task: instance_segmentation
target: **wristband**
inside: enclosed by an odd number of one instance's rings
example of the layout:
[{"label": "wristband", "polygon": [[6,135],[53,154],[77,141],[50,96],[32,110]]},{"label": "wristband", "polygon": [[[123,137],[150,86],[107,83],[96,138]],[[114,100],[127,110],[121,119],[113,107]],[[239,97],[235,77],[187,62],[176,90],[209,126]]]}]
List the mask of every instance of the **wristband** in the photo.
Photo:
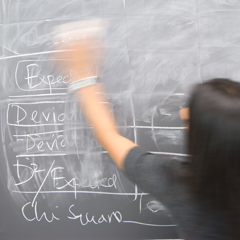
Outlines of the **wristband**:
[{"label": "wristband", "polygon": [[68,90],[68,91],[72,93],[73,92],[77,90],[86,86],[92,85],[97,83],[98,77],[96,76],[93,76],[89,77],[82,79],[76,81],[70,84],[69,83]]}]

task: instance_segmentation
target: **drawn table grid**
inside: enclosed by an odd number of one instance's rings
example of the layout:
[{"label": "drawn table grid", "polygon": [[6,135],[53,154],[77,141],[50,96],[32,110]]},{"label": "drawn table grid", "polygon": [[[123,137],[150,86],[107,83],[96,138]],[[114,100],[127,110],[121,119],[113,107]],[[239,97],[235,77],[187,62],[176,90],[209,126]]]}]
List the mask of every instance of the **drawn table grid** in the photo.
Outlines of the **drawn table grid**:
[{"label": "drawn table grid", "polygon": [[[63,199],[69,203],[70,219],[80,219],[81,224],[93,224],[97,221],[121,220],[121,211],[114,210],[107,218],[103,213],[99,219],[93,215],[82,214],[86,221],[76,212],[77,200],[83,204],[90,201],[89,211],[95,204],[96,195],[103,200],[97,203],[111,205],[111,200],[107,201],[105,197],[117,202],[130,203],[139,211],[145,214],[147,210],[159,214],[163,208],[159,204],[155,210],[155,203],[148,194],[142,192],[135,186],[130,184],[111,163],[108,155],[96,142],[72,96],[66,93],[67,82],[71,77],[71,70],[60,74],[53,66],[54,61],[70,61],[58,58],[58,52],[51,49],[59,44],[53,38],[53,28],[61,23],[97,17],[109,20],[108,42],[105,47],[105,59],[102,70],[102,80],[105,84],[109,102],[118,122],[120,133],[150,152],[171,159],[184,160],[187,156],[185,148],[185,128],[181,124],[177,111],[184,106],[192,86],[196,83],[201,83],[210,78],[219,77],[233,78],[240,82],[240,36],[239,31],[240,17],[240,4],[236,1],[184,0],[180,2],[176,0],[98,0],[94,1],[74,0],[30,1],[18,0],[14,3],[3,0],[0,5],[0,51],[1,102],[1,130],[4,160],[1,164],[1,173],[13,201],[22,206],[20,213],[28,222],[59,221],[59,216],[54,212],[64,206],[55,206],[50,218],[41,205],[47,201],[54,203]],[[165,228],[174,228],[170,221],[163,218],[160,222],[162,239],[176,239],[177,235],[164,232]],[[128,213],[124,211],[127,218],[122,221],[126,224],[150,224],[138,214],[134,221],[129,221]],[[31,210],[35,210],[37,216],[33,217]],[[72,200],[76,206],[72,206]]]}]

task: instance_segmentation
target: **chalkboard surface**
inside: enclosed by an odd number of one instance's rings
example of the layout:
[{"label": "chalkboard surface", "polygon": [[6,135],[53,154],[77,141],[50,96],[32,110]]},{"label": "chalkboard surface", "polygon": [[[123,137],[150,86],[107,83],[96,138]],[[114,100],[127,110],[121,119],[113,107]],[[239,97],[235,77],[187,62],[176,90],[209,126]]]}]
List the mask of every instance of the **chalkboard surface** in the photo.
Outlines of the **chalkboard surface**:
[{"label": "chalkboard surface", "polygon": [[0,103],[1,115],[0,204],[0,239],[12,240],[19,239],[29,240],[56,239],[174,239],[178,238],[174,224],[161,204],[126,179],[123,173],[118,170],[104,150],[98,145],[84,119],[72,95],[67,92],[67,83],[71,77],[71,69],[64,73],[53,67],[53,62],[70,61],[51,54],[55,46],[62,43],[54,40],[54,27],[60,24],[79,20],[95,18],[107,19],[109,23],[101,81],[105,83],[108,100],[117,119],[121,133],[138,144],[144,149],[171,158],[182,160],[186,154],[183,128],[177,111],[184,106],[189,90],[193,84],[215,77],[228,77],[239,80],[240,50],[240,1],[226,0],[64,0],[18,0],[14,1],[2,0],[0,11]]}]

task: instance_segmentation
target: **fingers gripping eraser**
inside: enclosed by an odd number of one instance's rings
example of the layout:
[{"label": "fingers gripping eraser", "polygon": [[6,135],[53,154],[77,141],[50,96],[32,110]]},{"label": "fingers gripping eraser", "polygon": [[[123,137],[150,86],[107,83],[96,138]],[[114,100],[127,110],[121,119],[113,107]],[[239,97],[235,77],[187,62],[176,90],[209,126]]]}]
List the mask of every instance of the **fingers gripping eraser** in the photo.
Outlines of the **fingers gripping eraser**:
[{"label": "fingers gripping eraser", "polygon": [[103,39],[106,34],[108,26],[107,21],[102,19],[93,19],[89,20],[77,21],[64,24],[58,26],[54,28],[55,38],[55,43],[63,42],[68,42],[87,39],[96,39],[100,40]]}]

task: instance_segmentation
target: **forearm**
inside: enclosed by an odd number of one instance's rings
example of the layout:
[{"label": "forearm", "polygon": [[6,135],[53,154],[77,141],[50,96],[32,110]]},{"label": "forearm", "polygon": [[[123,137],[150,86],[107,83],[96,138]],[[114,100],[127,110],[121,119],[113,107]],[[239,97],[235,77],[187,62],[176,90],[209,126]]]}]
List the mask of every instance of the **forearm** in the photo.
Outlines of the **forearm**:
[{"label": "forearm", "polygon": [[[109,106],[105,98],[103,89],[100,83],[84,87],[83,87],[75,91],[75,95],[82,109],[86,119],[92,128],[96,138],[101,145],[109,154],[112,159],[117,165],[119,168],[124,169],[124,161],[126,156],[130,149],[136,146],[135,143],[120,135],[118,131],[116,122]],[[75,41],[65,46],[68,51],[61,52],[61,59],[71,59],[71,61],[67,61],[63,67],[69,71],[69,68],[72,73],[71,80],[71,84],[89,77],[96,76],[97,70],[100,64],[99,49],[100,46],[98,41],[85,39],[79,41]]]},{"label": "forearm", "polygon": [[108,103],[103,92],[103,86],[100,84],[94,84],[89,86],[79,89],[75,94],[87,121],[93,128],[94,134],[98,141],[100,141],[102,146],[106,149],[105,142],[106,140],[102,137],[103,133],[108,134],[108,133],[113,134],[118,134],[117,125]]},{"label": "forearm", "polygon": [[78,101],[80,104],[86,119],[91,126],[93,130],[95,136],[98,141],[104,149],[108,152],[110,156],[118,166],[119,168],[123,169],[124,160],[129,150],[135,146],[136,146],[133,142],[125,138],[120,135],[117,128],[117,124],[107,101],[104,94],[103,88],[101,84],[96,84],[79,89],[76,93],[75,92]]}]

